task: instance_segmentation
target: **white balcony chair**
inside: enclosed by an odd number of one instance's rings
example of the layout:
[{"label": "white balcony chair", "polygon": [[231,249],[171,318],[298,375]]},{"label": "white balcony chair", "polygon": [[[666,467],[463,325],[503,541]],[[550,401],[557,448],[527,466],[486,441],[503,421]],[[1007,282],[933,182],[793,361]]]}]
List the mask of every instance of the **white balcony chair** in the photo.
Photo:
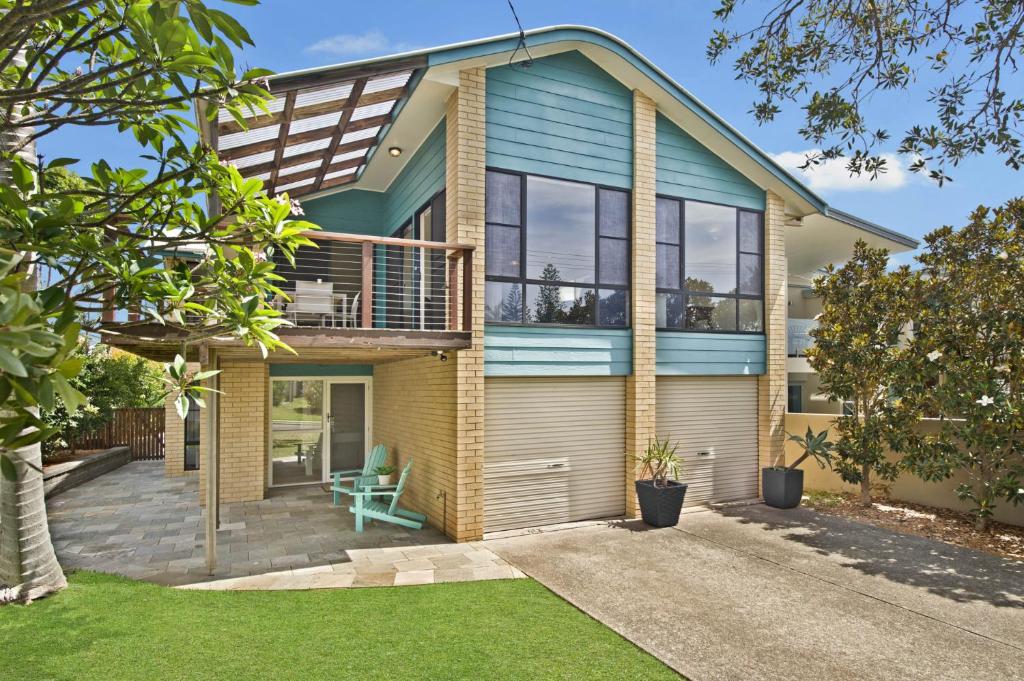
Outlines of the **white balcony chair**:
[{"label": "white balcony chair", "polygon": [[325,326],[329,317],[332,327],[334,323],[334,306],[333,283],[329,282],[313,282],[298,280],[296,284],[293,300],[287,308],[294,324],[298,324],[300,319],[319,318],[321,328]]}]

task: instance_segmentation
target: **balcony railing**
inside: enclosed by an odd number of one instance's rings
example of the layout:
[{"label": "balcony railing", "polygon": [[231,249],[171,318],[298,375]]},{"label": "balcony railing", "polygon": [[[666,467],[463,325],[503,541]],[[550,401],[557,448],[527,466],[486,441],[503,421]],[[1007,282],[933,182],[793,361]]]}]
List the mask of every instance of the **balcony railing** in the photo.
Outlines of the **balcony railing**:
[{"label": "balcony railing", "polygon": [[790,357],[801,357],[805,356],[806,350],[814,345],[814,340],[810,335],[810,331],[817,327],[817,321],[812,319],[788,318],[787,323],[787,355]]},{"label": "balcony railing", "polygon": [[288,296],[273,302],[293,326],[329,329],[356,329],[438,331],[471,331],[471,276],[473,247],[459,244],[325,232],[307,233],[318,247],[302,247],[296,252],[294,267],[279,254],[275,254],[276,272],[287,280],[279,286]]}]

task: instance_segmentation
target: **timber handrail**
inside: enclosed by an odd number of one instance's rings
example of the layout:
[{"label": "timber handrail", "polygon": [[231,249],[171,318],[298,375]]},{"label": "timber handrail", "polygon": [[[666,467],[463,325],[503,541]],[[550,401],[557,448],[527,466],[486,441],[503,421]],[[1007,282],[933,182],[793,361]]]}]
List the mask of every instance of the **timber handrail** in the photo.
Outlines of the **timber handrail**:
[{"label": "timber handrail", "polygon": [[306,231],[301,234],[312,240],[324,240],[354,243],[366,243],[390,246],[426,248],[437,250],[474,251],[476,246],[469,244],[409,239],[322,231]]}]

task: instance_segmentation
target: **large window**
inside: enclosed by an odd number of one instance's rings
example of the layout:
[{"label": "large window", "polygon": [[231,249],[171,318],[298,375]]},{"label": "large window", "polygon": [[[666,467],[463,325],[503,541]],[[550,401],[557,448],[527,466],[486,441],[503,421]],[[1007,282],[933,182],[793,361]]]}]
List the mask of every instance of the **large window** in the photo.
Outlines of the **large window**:
[{"label": "large window", "polygon": [[763,333],[763,230],[762,213],[714,204],[659,197],[656,206],[657,298],[657,328],[702,331]]},{"label": "large window", "polygon": [[485,318],[487,322],[582,325],[623,328],[629,324],[629,192],[568,181],[489,170],[486,182],[486,269]]}]

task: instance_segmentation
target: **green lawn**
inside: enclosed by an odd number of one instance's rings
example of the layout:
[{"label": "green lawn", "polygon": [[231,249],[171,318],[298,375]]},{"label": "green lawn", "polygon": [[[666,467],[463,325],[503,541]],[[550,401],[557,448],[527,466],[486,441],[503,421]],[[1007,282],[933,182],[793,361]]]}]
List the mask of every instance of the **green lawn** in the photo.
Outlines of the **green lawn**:
[{"label": "green lawn", "polygon": [[106,575],[82,572],[71,575],[67,591],[31,605],[0,608],[0,646],[4,679],[50,679],[298,679],[571,679],[678,678],[669,668],[529,579],[406,587],[282,592],[210,592],[180,591]]}]

